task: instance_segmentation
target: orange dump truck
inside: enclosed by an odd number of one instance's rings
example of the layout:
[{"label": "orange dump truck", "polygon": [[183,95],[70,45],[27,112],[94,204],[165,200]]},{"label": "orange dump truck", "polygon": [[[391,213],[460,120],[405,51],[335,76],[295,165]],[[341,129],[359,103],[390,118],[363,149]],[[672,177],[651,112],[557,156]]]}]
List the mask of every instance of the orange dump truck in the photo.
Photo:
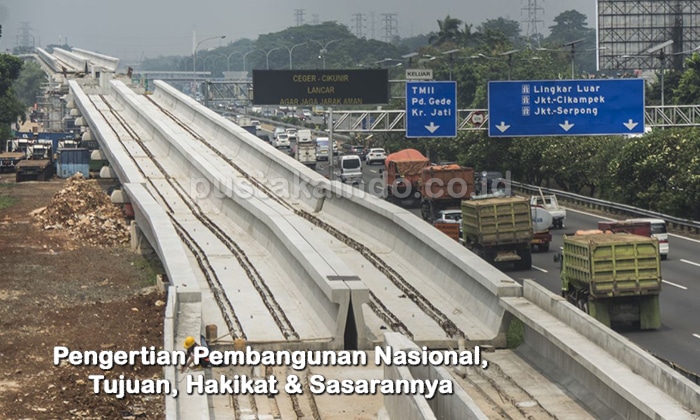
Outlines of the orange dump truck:
[{"label": "orange dump truck", "polygon": [[384,190],[385,198],[390,201],[395,203],[399,203],[404,200],[410,200],[415,201],[420,200],[420,193],[419,182],[421,179],[421,171],[429,165],[429,160],[417,150],[413,149],[405,149],[388,155],[385,161],[385,167],[383,170]]},{"label": "orange dump truck", "polygon": [[423,219],[432,223],[436,218],[438,213],[443,210],[450,209],[460,209],[460,204],[462,200],[469,199],[475,190],[474,179],[474,169],[453,164],[446,165],[432,165],[425,167],[421,170],[420,184],[421,204],[421,212]]}]

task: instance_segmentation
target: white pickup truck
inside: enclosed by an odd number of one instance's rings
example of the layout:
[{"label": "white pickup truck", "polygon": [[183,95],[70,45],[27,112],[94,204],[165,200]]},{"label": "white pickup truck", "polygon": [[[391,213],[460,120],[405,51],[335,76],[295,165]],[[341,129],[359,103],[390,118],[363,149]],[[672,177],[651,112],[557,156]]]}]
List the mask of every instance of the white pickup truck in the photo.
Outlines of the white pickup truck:
[{"label": "white pickup truck", "polygon": [[556,228],[561,229],[565,227],[566,211],[564,207],[559,206],[556,196],[552,194],[550,195],[544,195],[540,190],[540,194],[531,196],[531,206],[541,207],[547,210],[552,215],[552,224],[551,228],[556,229]]}]

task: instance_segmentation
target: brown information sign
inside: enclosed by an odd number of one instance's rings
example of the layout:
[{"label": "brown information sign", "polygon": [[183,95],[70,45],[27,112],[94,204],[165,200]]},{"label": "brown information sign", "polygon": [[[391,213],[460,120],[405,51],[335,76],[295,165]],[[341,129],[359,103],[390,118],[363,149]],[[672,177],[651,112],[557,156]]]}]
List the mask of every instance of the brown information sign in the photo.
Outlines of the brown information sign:
[{"label": "brown information sign", "polygon": [[389,100],[389,86],[387,69],[361,69],[356,70],[253,70],[253,104],[260,105],[305,106],[321,105],[326,106],[341,106],[387,104]]}]

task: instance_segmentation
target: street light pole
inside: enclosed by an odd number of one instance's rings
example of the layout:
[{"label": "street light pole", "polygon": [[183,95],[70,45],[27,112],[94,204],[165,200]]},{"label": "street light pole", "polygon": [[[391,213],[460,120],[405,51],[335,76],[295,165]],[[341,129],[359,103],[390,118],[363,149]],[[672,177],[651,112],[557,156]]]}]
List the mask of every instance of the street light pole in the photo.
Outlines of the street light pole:
[{"label": "street light pole", "polygon": [[586,39],[580,39],[567,43],[563,44],[560,46],[565,47],[570,46],[571,48],[570,52],[571,68],[571,79],[575,79],[575,45],[585,40]]},{"label": "street light pole", "polygon": [[260,49],[257,49],[246,52],[244,55],[243,53],[243,71],[246,72],[246,76],[247,76],[246,59],[246,57],[250,54],[254,52],[261,51],[264,53],[265,53],[265,51]]},{"label": "street light pole", "polygon": [[197,43],[193,51],[193,82],[195,90],[195,100],[196,98],[196,94],[198,91],[197,87],[196,68],[196,55],[198,47],[203,43],[210,40],[217,39],[225,39],[227,35],[223,35],[219,36],[215,36],[203,39]]},{"label": "street light pole", "polygon": [[292,53],[295,48],[299,46],[306,45],[307,43],[308,42],[304,42],[302,43],[296,44],[291,47],[282,47],[287,49],[289,53],[289,69],[291,70],[293,69],[292,64]]},{"label": "street light pole", "polygon": [[274,48],[268,51],[261,50],[265,53],[266,57],[266,69],[269,70],[269,56],[271,52],[282,49],[282,47],[276,47],[278,48]]},{"label": "street light pole", "polygon": [[341,40],[337,39],[336,40],[332,40],[324,44],[318,41],[314,40],[309,40],[316,43],[321,47],[321,48],[319,52],[319,58],[322,58],[323,64],[323,68],[325,71],[326,67],[325,59],[325,55],[327,52],[327,47],[331,44],[335,42],[339,42]]},{"label": "street light pole", "polygon": [[239,51],[235,51],[228,55],[227,56],[227,71],[230,72],[230,59],[233,55],[237,54],[244,55]]}]

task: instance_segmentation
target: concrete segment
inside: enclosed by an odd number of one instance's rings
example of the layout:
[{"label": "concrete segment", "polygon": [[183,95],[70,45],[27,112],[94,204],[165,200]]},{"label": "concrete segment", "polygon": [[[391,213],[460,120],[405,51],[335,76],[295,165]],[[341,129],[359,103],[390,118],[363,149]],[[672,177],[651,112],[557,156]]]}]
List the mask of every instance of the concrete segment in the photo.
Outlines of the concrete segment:
[{"label": "concrete segment", "polygon": [[[417,219],[412,215],[373,197],[358,197],[358,190],[339,183],[330,183],[322,177],[289,157],[260,142],[257,138],[241,131],[238,127],[166,85],[156,82],[155,99],[171,105],[176,104],[174,113],[180,118],[194,124],[202,135],[214,136],[228,134],[237,140],[226,144],[227,154],[235,156],[237,161],[248,162],[247,167],[259,169],[263,176],[261,179],[273,184],[278,179],[293,180],[287,190],[279,193],[287,198],[291,198],[316,211],[322,208],[322,214],[330,218],[343,221],[391,249],[404,260],[412,262],[412,267],[436,284],[440,285],[446,296],[456,296],[461,307],[466,309],[474,323],[483,324],[470,339],[478,341],[492,340],[494,344],[504,344],[504,336],[501,326],[504,310],[498,304],[498,296],[518,296],[521,292],[520,286],[512,280],[447,238],[422,223],[416,223]],[[321,188],[333,193],[330,198],[314,193]]]},{"label": "concrete segment", "polygon": [[[385,395],[385,406],[391,418],[402,419],[408,418],[425,419],[435,418],[440,419],[476,419],[487,420],[488,418],[460,386],[454,382],[454,394],[449,396],[437,393],[433,399],[429,401],[420,396],[390,395]],[[453,380],[451,374],[445,367],[428,365],[428,366],[419,365],[406,367],[390,366],[385,366],[385,378],[397,379],[442,380]],[[385,346],[393,348],[394,350],[417,351],[421,350],[417,345],[399,333],[385,333]],[[424,402],[428,405],[430,411],[426,413]]]},{"label": "concrete segment", "polygon": [[[182,374],[177,366],[177,370],[176,375],[177,381],[172,385],[178,389],[177,403],[178,405],[178,415],[175,419],[198,419],[207,420],[211,419],[210,414],[210,407],[209,396],[196,393],[188,394],[186,390],[187,375],[198,376],[205,375],[205,370],[193,370],[189,369]],[[178,350],[184,349],[182,346],[187,336],[194,336],[199,343],[200,341],[202,326],[201,312],[202,314],[201,302],[193,302],[189,303],[181,302],[178,306],[176,329],[176,337],[174,348]]]},{"label": "concrete segment", "polygon": [[122,183],[132,182],[135,183],[144,183],[145,181],[132,161],[119,142],[118,139],[107,123],[100,115],[97,111],[97,107],[93,105],[88,96],[76,81],[72,80],[68,82],[71,93],[78,108],[88,123],[91,128],[91,132],[96,138],[101,149],[105,154],[115,172]]},{"label": "concrete segment", "polygon": [[87,60],[69,51],[59,48],[53,48],[53,54],[56,58],[70,67],[72,71],[77,72],[84,72],[86,73],[90,70],[87,68],[88,64]]},{"label": "concrete segment", "polygon": [[[504,307],[523,322],[525,326],[525,343],[557,366],[572,373],[573,377],[591,391],[610,408],[625,418],[671,418],[675,419],[696,418],[681,403],[675,400],[617,359],[547,312],[524,298],[516,298],[508,297],[501,300]],[[550,292],[543,290],[553,296]]]},{"label": "concrete segment", "polygon": [[700,387],[666,365],[624,337],[609,329],[591,317],[584,314],[561,297],[553,294],[533,281],[525,280],[524,285],[524,297],[549,313],[603,349],[613,357],[624,363],[633,371],[646,379],[686,407],[700,414]]},{"label": "concrete segment", "polygon": [[[254,215],[255,219],[261,219],[262,223],[251,221],[252,229],[270,229],[277,238],[275,244],[280,254],[284,256],[292,279],[297,281],[297,286],[308,288],[304,296],[312,296],[316,299],[308,299],[309,307],[317,311],[319,318],[326,323],[336,341],[331,346],[342,349],[347,314],[350,303],[350,290],[341,282],[329,282],[326,278],[330,275],[355,275],[348,270],[337,272],[343,268],[339,266],[332,268],[324,263],[324,257],[318,258],[318,249],[309,248],[307,239],[300,235],[288,220],[274,215],[284,211],[275,203],[264,203],[255,198],[240,199],[234,192],[234,187],[239,186],[241,182],[238,176],[222,173],[219,168],[214,167],[206,155],[212,153],[199,144],[185,140],[183,135],[166,130],[159,119],[164,117],[152,115],[150,110],[138,113],[141,123],[150,125],[153,137],[169,142],[181,156],[188,156],[188,166],[196,170],[199,176],[207,179],[214,184],[223,179],[231,180],[231,184],[219,182],[217,188],[222,193],[222,197],[209,197],[211,201],[220,203],[214,207],[223,211],[224,206],[235,205],[246,210],[249,215]],[[123,106],[135,109],[144,104],[139,104],[140,99],[120,83],[114,83],[115,89]],[[362,320],[356,316],[355,323]],[[265,238],[273,237],[266,233]],[[329,253],[328,258],[333,258]]]},{"label": "concrete segment", "polygon": [[459,307],[477,327],[467,339],[479,342],[491,341],[496,345],[505,345],[501,323],[503,318],[504,311],[498,304],[498,295],[520,295],[520,285],[470,252],[406,211],[374,197],[369,196],[362,198],[350,195],[347,199],[334,196],[323,203],[323,218],[336,226],[342,225],[351,226],[353,230],[358,230],[372,239],[364,243],[371,248],[375,248],[377,243],[391,249],[392,253],[409,264],[411,268],[408,272],[421,275],[431,287],[440,290],[445,297],[458,303]]},{"label": "concrete segment", "polygon": [[89,61],[91,67],[101,68],[112,73],[115,72],[118,66],[119,60],[118,58],[112,57],[98,53],[73,47],[71,50],[74,55]]},{"label": "concrete segment", "polygon": [[194,279],[194,275],[190,266],[187,261],[184,249],[178,236],[164,211],[147,191],[143,185],[127,183],[123,185],[131,199],[136,221],[143,233],[154,248],[165,268],[171,283],[176,289],[181,302],[196,302],[201,300],[201,293]]}]

